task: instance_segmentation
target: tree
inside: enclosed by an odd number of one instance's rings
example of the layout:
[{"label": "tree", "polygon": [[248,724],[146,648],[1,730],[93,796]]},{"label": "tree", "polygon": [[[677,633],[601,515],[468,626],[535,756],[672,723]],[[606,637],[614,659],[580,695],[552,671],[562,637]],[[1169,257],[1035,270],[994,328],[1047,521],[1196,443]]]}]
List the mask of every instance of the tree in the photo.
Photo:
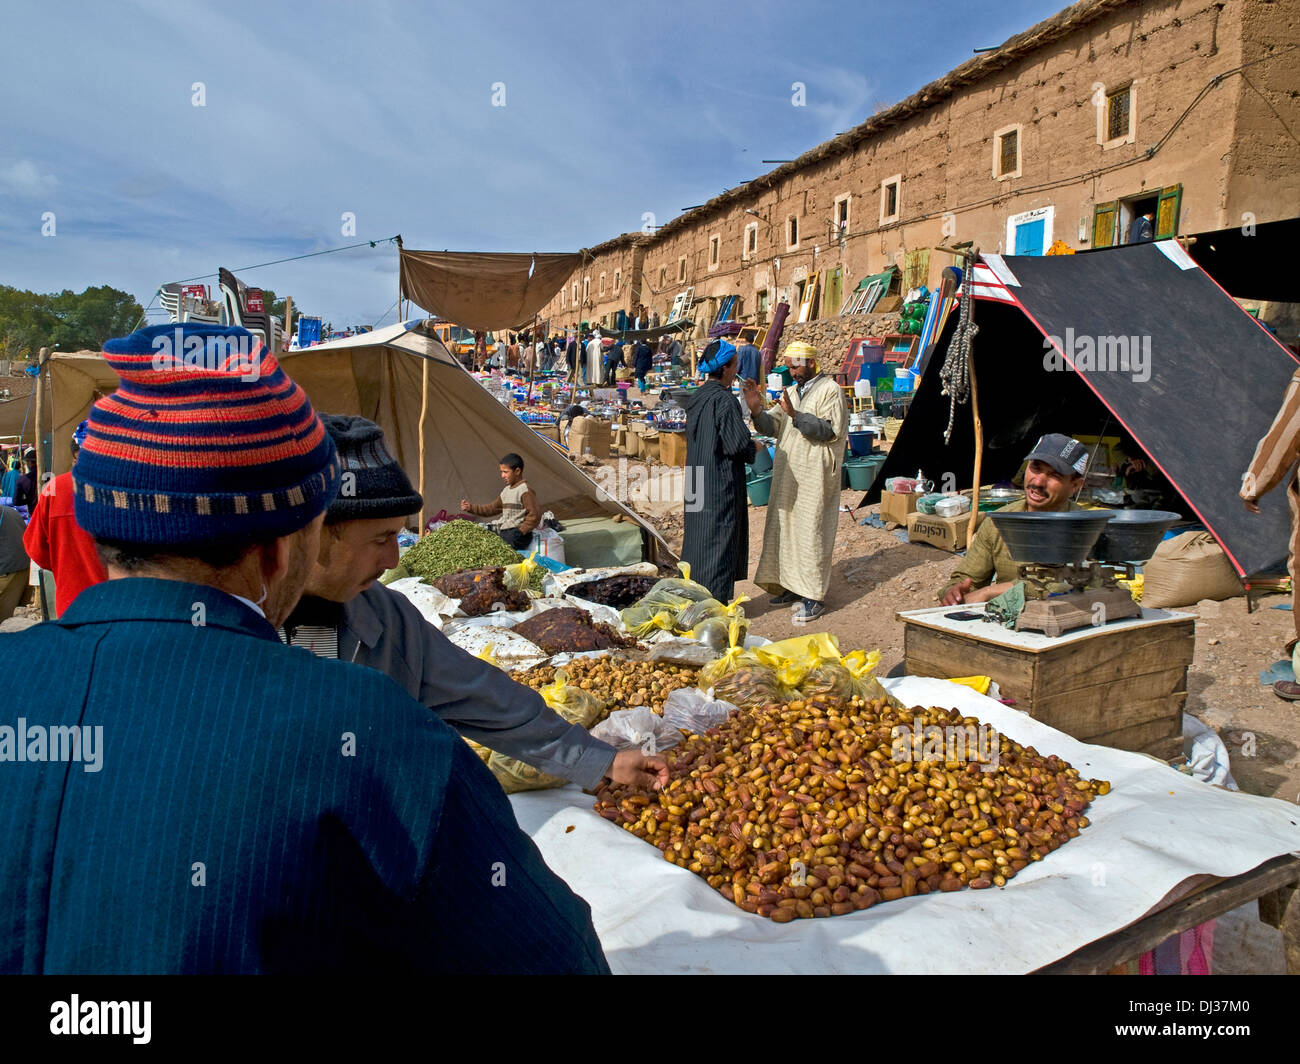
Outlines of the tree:
[{"label": "tree", "polygon": [[42,294],[0,285],[0,333],[8,357],[33,359],[41,346],[56,347],[65,351],[88,349],[99,350],[107,339],[132,332],[143,318],[144,310],[130,294],[107,286],[89,287],[79,294],[67,289],[59,293]]}]

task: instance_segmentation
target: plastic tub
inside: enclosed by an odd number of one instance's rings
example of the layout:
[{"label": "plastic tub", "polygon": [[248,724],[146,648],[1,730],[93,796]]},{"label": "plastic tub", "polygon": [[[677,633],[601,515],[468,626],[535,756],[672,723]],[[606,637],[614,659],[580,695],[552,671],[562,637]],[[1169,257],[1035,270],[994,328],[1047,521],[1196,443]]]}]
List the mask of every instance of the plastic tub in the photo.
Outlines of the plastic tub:
[{"label": "plastic tub", "polygon": [[769,502],[771,487],[772,475],[770,472],[747,480],[746,487],[750,502],[756,507],[766,506]]},{"label": "plastic tub", "polygon": [[848,473],[849,487],[854,490],[868,491],[884,463],[885,455],[851,458],[845,461],[844,466]]}]

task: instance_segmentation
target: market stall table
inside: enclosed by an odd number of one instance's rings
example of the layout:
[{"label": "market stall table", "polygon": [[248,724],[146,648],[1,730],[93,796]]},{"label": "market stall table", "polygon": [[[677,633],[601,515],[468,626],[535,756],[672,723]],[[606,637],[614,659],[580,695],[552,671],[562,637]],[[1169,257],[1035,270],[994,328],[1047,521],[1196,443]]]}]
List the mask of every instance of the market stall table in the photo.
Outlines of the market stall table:
[{"label": "market stall table", "polygon": [[1089,742],[1147,753],[1167,760],[1182,754],[1182,713],[1187,691],[1187,671],[1193,659],[1195,614],[1143,608],[1140,616],[1082,628],[1052,638],[1036,631],[1012,631],[990,620],[957,620],[952,613],[984,613],[986,603],[903,611],[896,615],[904,624],[905,667],[908,674],[944,678],[985,674],[997,682],[1002,696],[1014,700],[1016,708],[1069,734]]},{"label": "market stall table", "polygon": [[[1204,887],[1206,876],[1225,881],[1225,892],[1209,895],[1225,911],[1300,878],[1300,861],[1275,863],[1300,848],[1300,810],[1286,802],[1216,789],[1143,755],[1085,744],[965,687],[932,678],[906,677],[884,683],[905,704],[952,706],[991,725],[1014,740],[1065,758],[1084,775],[1111,781],[1112,790],[1089,807],[1091,826],[1040,862],[1032,863],[1003,888],[914,896],[848,915],[778,924],[739,910],[691,872],[665,862],[658,850],[592,812],[593,799],[573,786],[511,796],[517,819],[536,842],[548,864],[591,904],[594,922],[613,971],[620,973],[1024,973],[1066,960],[1088,969],[1088,956],[1075,953],[1125,931],[1133,956],[1178,929],[1212,918],[1214,905],[1181,901],[1189,888]],[[1296,901],[1287,911],[1288,957],[1296,957]]]}]

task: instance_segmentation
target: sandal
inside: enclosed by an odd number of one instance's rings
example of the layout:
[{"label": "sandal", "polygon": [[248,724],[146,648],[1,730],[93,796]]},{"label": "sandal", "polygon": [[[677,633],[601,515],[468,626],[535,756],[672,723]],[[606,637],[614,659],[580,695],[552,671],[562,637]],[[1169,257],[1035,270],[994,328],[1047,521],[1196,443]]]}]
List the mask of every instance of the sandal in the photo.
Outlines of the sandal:
[{"label": "sandal", "polygon": [[1290,702],[1295,702],[1300,701],[1300,683],[1289,681],[1278,681],[1273,684],[1273,691],[1278,697]]}]

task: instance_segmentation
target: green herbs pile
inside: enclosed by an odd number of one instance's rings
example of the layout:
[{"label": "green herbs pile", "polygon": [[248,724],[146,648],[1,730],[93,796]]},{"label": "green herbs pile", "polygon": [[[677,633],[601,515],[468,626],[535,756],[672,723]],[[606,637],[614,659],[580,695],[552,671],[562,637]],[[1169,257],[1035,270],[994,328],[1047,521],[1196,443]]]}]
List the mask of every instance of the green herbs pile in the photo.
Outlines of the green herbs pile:
[{"label": "green herbs pile", "polygon": [[[410,573],[429,582],[447,574],[465,570],[514,565],[521,561],[521,556],[493,532],[478,524],[460,519],[448,522],[432,532],[425,535],[402,556],[402,561]],[[545,570],[539,567],[532,572],[529,585],[532,590],[541,591]]]}]

